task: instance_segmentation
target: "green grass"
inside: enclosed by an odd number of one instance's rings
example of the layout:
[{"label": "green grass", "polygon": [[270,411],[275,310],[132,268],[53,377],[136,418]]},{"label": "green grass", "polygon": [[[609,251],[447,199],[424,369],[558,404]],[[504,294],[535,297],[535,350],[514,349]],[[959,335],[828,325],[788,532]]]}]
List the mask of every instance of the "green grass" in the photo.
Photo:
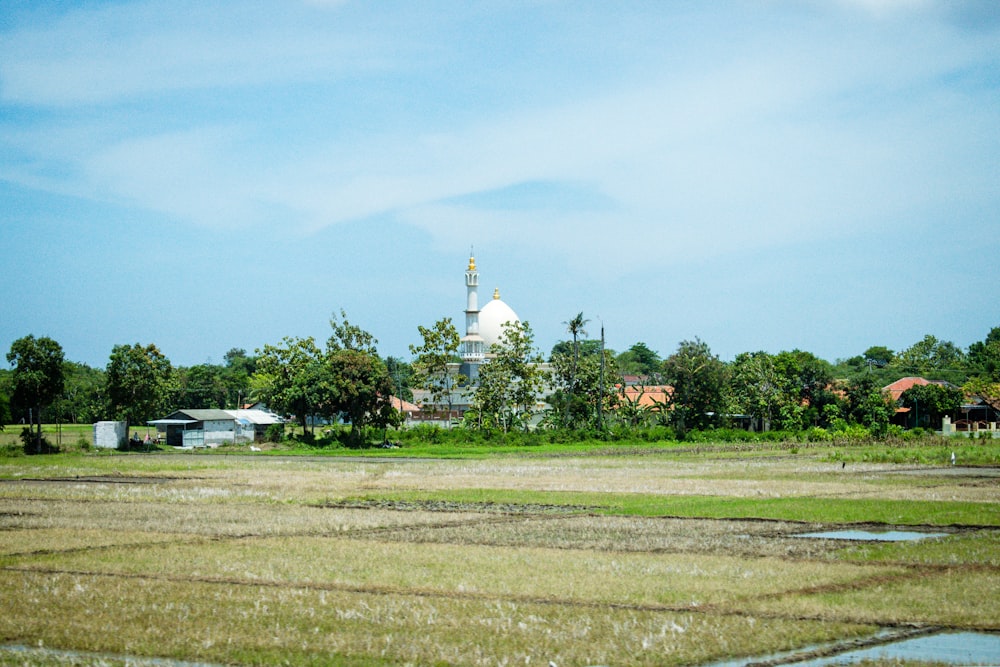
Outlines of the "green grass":
[{"label": "green grass", "polygon": [[[347,665],[447,664],[583,664],[684,665],[758,656],[834,640],[870,636],[882,627],[943,626],[958,630],[1000,630],[1000,478],[969,471],[868,463],[845,472],[825,448],[705,446],[695,450],[676,444],[624,446],[557,445],[432,458],[401,450],[359,452],[362,457],[239,455],[234,452],[139,454],[102,453],[0,458],[0,631],[1,642],[87,653],[20,655],[0,649],[0,664],[118,664],[123,655],[236,664]],[[802,522],[823,527],[850,524],[969,526],[946,538],[913,543],[856,545],[798,538]]]},{"label": "green grass", "polygon": [[1000,526],[1000,505],[989,503],[876,499],[847,499],[800,497],[778,498],[738,498],[734,497],[588,493],[497,489],[463,489],[436,492],[422,491],[392,492],[363,495],[361,500],[444,501],[491,504],[535,505],[556,505],[578,507],[580,512],[592,512],[620,516],[673,517],[725,519],[761,519],[839,524],[876,523],[899,525],[962,526]]}]

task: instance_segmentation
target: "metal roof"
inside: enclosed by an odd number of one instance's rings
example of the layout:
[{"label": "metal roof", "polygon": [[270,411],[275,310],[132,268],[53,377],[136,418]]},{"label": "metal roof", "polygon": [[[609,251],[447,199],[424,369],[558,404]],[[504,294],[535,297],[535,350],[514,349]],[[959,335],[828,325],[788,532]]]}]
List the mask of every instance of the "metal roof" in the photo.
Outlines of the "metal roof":
[{"label": "metal roof", "polygon": [[240,421],[253,424],[266,425],[284,422],[281,418],[276,415],[260,410],[231,410],[209,409],[187,409],[175,411],[165,418],[146,422],[150,424],[167,425],[177,425],[208,421]]}]

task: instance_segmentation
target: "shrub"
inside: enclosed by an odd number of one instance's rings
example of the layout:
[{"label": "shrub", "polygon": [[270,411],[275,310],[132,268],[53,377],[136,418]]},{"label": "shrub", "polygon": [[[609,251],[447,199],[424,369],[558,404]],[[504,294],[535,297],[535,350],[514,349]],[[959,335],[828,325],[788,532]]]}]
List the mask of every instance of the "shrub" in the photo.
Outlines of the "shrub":
[{"label": "shrub", "polygon": [[830,441],[833,439],[831,434],[825,429],[821,427],[813,427],[805,432],[805,438],[807,442],[825,442]]},{"label": "shrub", "polygon": [[21,430],[20,437],[24,453],[29,455],[40,454],[59,453],[59,448],[51,444],[43,435],[39,440],[30,428],[26,427]]},{"label": "shrub", "polygon": [[269,425],[265,431],[265,440],[269,442],[279,443],[284,439],[285,435],[284,424],[278,423]]}]

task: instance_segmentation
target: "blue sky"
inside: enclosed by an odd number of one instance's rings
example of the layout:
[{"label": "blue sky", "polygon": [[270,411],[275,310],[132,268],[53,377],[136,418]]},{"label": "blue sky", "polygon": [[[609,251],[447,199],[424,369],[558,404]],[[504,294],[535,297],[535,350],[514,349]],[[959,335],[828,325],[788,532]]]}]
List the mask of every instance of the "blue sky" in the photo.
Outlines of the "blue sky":
[{"label": "blue sky", "polygon": [[253,350],[288,336],[328,338],[330,315],[341,310],[380,340],[380,353],[407,358],[418,329],[448,315],[464,329],[464,266],[474,245],[485,300],[494,287],[532,328],[543,352],[565,336],[565,322],[582,310],[593,338],[604,323],[608,345],[620,351],[641,340],[665,357],[682,341],[699,337],[725,360],[745,351],[805,349],[833,362],[879,344],[901,351],[929,333],[967,348],[1000,322],[1000,5],[990,0],[761,0],[757,2],[354,2],[349,0],[66,2],[0,0],[0,350],[27,333],[59,340],[68,358],[103,368],[114,344],[156,343],[176,366],[221,361],[231,347]]}]

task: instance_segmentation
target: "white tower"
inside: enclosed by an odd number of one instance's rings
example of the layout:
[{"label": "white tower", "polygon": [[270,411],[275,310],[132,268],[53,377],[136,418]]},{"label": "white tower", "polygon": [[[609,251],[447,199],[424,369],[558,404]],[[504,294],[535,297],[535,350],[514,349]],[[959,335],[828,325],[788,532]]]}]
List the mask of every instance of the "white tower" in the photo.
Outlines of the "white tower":
[{"label": "white tower", "polygon": [[[479,276],[475,263],[474,255],[470,255],[469,264],[465,274],[467,291],[466,324],[466,334],[462,339],[462,346],[461,346],[463,365],[477,365],[485,359],[485,343],[479,332],[478,284]],[[470,379],[479,374],[474,372],[464,372]]]}]

